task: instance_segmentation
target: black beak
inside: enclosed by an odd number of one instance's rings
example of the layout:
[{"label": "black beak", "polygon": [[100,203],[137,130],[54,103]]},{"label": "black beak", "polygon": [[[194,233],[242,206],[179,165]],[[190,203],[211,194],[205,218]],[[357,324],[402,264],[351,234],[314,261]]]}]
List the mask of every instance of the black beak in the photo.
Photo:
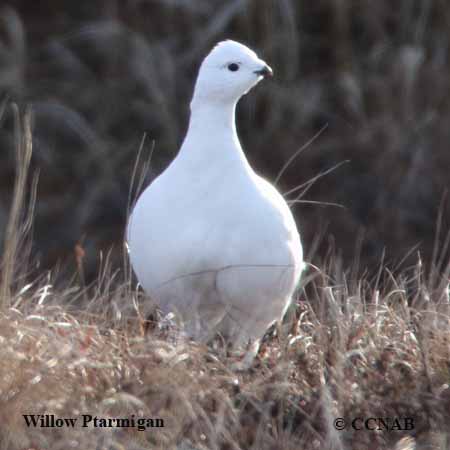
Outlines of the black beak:
[{"label": "black beak", "polygon": [[258,70],[254,71],[254,73],[264,77],[271,77],[273,76],[273,72],[271,68],[267,65],[262,68]]}]

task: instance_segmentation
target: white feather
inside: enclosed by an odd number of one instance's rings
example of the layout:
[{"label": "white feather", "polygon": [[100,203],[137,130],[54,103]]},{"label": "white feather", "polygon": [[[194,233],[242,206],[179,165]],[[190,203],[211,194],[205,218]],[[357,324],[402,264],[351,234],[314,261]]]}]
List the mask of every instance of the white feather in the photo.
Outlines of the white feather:
[{"label": "white feather", "polygon": [[[251,360],[258,349],[259,340],[272,322],[281,318],[290,302],[303,268],[302,246],[294,219],[286,202],[273,186],[254,172],[243,153],[235,128],[235,108],[239,99],[263,78],[255,72],[267,66],[254,52],[237,42],[225,41],[216,46],[204,60],[199,72],[191,105],[191,116],[187,134],[177,156],[170,165],[140,196],[130,218],[127,232],[131,263],[139,281],[145,290],[165,312],[176,311],[183,320],[187,332],[194,338],[206,339],[218,331],[237,346],[251,339],[254,343]],[[239,64],[239,70],[233,72],[227,67],[232,63]]]}]

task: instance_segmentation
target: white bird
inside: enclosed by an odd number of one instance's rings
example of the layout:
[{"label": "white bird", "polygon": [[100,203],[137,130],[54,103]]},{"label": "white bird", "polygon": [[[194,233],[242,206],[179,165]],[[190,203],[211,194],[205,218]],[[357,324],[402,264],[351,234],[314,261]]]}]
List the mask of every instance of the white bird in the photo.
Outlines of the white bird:
[{"label": "white bird", "polygon": [[219,331],[235,348],[253,342],[242,363],[243,368],[250,366],[258,351],[260,339],[273,322],[281,319],[290,303],[304,266],[301,242],[293,216],[286,202],[274,186],[253,171],[244,154],[237,135],[235,123],[235,110],[238,100],[266,76],[272,76],[272,69],[251,50],[238,42],[227,40],[216,45],[201,64],[190,107],[191,113],[188,130],[178,154],[165,171],[146,188],[136,203],[128,224],[127,235],[131,263],[140,283],[148,295],[155,300],[164,313],[175,312],[181,318],[187,333],[195,339],[208,339]]}]

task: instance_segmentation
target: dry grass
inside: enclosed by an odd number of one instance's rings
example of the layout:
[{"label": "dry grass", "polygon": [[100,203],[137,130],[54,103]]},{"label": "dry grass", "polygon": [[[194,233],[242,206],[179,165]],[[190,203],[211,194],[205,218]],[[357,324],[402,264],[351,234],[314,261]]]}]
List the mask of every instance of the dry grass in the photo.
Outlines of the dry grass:
[{"label": "dry grass", "polygon": [[[20,251],[30,240],[29,216],[22,213],[34,199],[26,194],[29,181],[27,162],[31,151],[30,117],[27,113],[22,120],[18,114],[17,164],[18,175],[10,222],[17,233],[8,233],[2,267],[0,330],[0,425],[1,448],[10,450],[41,449],[238,449],[395,449],[430,448],[449,450],[450,390],[450,265],[443,261],[427,270],[420,261],[409,270],[391,271],[383,263],[375,273],[360,274],[357,267],[346,271],[331,247],[319,270],[311,267],[309,283],[301,290],[283,326],[268,333],[254,368],[246,373],[234,373],[229,369],[233,360],[220,345],[205,347],[182,339],[168,320],[145,321],[141,314],[144,297],[131,284],[128,267],[114,273],[106,257],[96,282],[84,287],[79,275],[64,287],[55,285],[56,273],[46,273],[33,281]],[[79,417],[82,413],[110,417],[139,416],[164,419],[164,427],[140,431],[135,428],[30,428],[26,426],[22,414],[54,414],[58,417]],[[411,431],[335,431],[333,421],[339,416],[349,421],[357,417],[412,417],[416,426]],[[84,255],[80,247],[78,254],[80,269]]]},{"label": "dry grass", "polygon": [[[36,125],[31,133],[31,116],[4,102],[1,107],[0,232],[4,232],[0,262],[0,448],[5,450],[82,449],[273,450],[346,449],[450,449],[450,328],[449,197],[442,196],[448,186],[450,7],[444,2],[399,0],[394,12],[390,0],[373,2],[324,0],[320,2],[252,0],[90,2],[79,0],[62,13],[58,2],[42,1],[39,12],[16,0],[0,11],[0,93],[22,104],[32,103]],[[218,343],[208,348],[182,339],[168,319],[143,320],[144,298],[132,282],[129,267],[110,252],[97,260],[98,251],[122,236],[129,181],[136,147],[144,131],[157,149],[150,177],[173,157],[187,120],[189,97],[198,63],[214,42],[227,36],[255,45],[276,70],[277,80],[244,99],[239,110],[239,128],[252,163],[273,178],[295,150],[328,124],[313,146],[287,168],[280,183],[286,191],[343,160],[352,160],[337,177],[328,177],[309,191],[308,199],[342,203],[348,210],[303,207],[298,218],[312,265],[282,328],[268,332],[254,368],[245,374],[230,371],[234,359]],[[69,418],[91,413],[103,417],[141,416],[164,419],[165,427],[140,431],[135,428],[27,428],[22,415],[36,413]],[[412,417],[416,426],[410,431],[334,430],[334,418]],[[47,264],[69,253],[75,271],[46,270]],[[314,239],[323,222],[330,222],[340,252],[332,239]],[[29,174],[42,169],[35,211],[36,179]],[[421,252],[405,252],[420,240]],[[354,238],[365,227],[366,241]],[[44,269],[32,254],[37,247]],[[32,239],[33,223],[37,228],[37,240]]]}]

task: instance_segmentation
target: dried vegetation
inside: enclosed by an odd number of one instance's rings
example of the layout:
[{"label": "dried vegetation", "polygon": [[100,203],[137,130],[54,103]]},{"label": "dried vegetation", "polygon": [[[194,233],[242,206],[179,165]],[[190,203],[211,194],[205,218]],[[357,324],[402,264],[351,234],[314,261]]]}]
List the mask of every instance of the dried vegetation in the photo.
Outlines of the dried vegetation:
[{"label": "dried vegetation", "polygon": [[[31,151],[30,116],[28,112],[22,120],[18,114],[17,165],[18,173],[9,229],[17,228],[21,233],[9,233],[2,262],[0,329],[0,448],[15,450],[30,449],[104,448],[109,449],[312,449],[408,449],[430,445],[439,450],[448,450],[448,422],[450,418],[450,265],[440,261],[437,252],[435,265],[428,269],[420,261],[410,270],[391,270],[382,263],[375,273],[360,273],[357,267],[345,271],[332,249],[323,261],[320,270],[312,267],[283,325],[268,332],[254,367],[246,373],[235,373],[230,368],[236,356],[228,354],[219,342],[209,347],[186,341],[168,318],[154,317],[151,322],[142,316],[142,303],[147,301],[133,285],[126,265],[114,273],[106,257],[96,281],[85,287],[82,275],[83,251],[78,249],[79,271],[77,277],[63,285],[57,281],[57,272],[48,272],[36,278],[32,264],[27,261],[31,224],[30,214],[33,195],[27,196],[27,165]],[[164,426],[139,430],[135,427],[26,427],[23,414],[46,414],[61,418],[80,418],[84,413],[106,418],[143,417],[164,420]],[[334,428],[334,421],[340,417],[349,423],[354,419],[372,417],[407,419],[414,422],[414,428],[391,431],[355,430],[349,427],[341,432]]]},{"label": "dried vegetation", "polygon": [[[448,184],[449,62],[449,6],[441,1],[398,1],[394,12],[391,2],[208,1],[90,2],[79,0],[62,13],[54,2],[42,2],[41,16],[17,0],[0,11],[0,90],[21,105],[31,103],[34,117],[5,101],[1,115],[0,220],[3,242],[0,272],[0,448],[9,450],[78,449],[283,449],[450,449],[450,316],[448,198],[443,195]],[[252,162],[274,177],[300,143],[306,142],[326,123],[328,127],[305,153],[288,167],[281,182],[286,190],[349,158],[353,162],[309,190],[307,199],[341,203],[347,210],[301,206],[299,221],[312,265],[283,326],[268,332],[254,368],[246,373],[234,373],[230,368],[235,358],[218,344],[208,348],[182,339],[166,317],[147,321],[142,314],[143,295],[134,287],[127,264],[110,252],[96,261],[96,254],[121,238],[134,155],[144,130],[156,150],[149,178],[172,158],[187,120],[187,105],[198,61],[214,42],[226,36],[258,44],[265,58],[277,69],[278,83],[266,84],[240,106],[240,128]],[[21,415],[33,413],[69,417],[91,414],[106,417],[140,416],[164,419],[164,428],[29,428]],[[341,416],[348,423],[356,417],[412,417],[415,429],[402,431],[336,430],[332,422]],[[74,260],[74,274],[46,267],[65,254]],[[336,239],[316,239],[317,228],[329,220]],[[360,228],[365,228],[366,240],[353,244]],[[423,247],[402,257],[420,239]],[[81,244],[72,250],[81,235],[87,236]]]}]

